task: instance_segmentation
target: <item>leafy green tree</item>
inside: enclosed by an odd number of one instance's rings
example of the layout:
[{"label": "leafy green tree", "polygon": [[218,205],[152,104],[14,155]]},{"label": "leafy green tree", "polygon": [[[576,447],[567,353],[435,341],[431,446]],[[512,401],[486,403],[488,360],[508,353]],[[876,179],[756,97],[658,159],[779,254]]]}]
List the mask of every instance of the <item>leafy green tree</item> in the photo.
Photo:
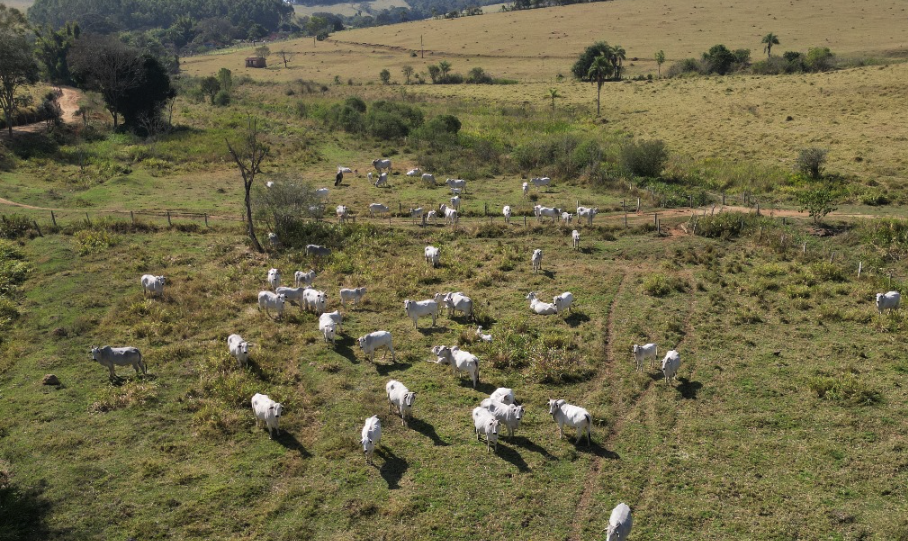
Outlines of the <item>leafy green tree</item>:
[{"label": "leafy green tree", "polygon": [[736,61],[735,55],[722,44],[712,46],[707,53],[703,53],[703,59],[709,63],[709,71],[713,73],[717,73],[721,75],[727,74],[732,68]]},{"label": "leafy green tree", "polygon": [[221,85],[217,78],[213,76],[209,76],[202,79],[200,85],[200,89],[203,94],[209,96],[211,105],[214,105],[215,96],[221,91]]},{"label": "leafy green tree", "polygon": [[620,46],[614,46],[612,50],[611,62],[614,70],[615,78],[621,80],[621,71],[623,67],[623,61],[626,60],[626,51]]},{"label": "leafy green tree", "polygon": [[9,32],[20,35],[26,34],[31,27],[25,15],[18,9],[8,7],[0,2],[0,32]]},{"label": "leafy green tree", "polygon": [[448,75],[451,70],[452,66],[450,62],[443,60],[438,63],[438,67],[441,75],[441,79],[444,80]]},{"label": "leafy green tree", "polygon": [[232,72],[227,68],[221,68],[219,71],[217,76],[221,90],[222,90],[228,93],[232,90],[233,83],[232,82]]},{"label": "leafy green tree", "polygon": [[113,127],[117,128],[121,111],[118,106],[122,101],[124,96],[142,83],[142,60],[136,51],[111,36],[84,35],[74,43],[67,57],[74,82],[81,88],[99,92],[103,98],[106,106],[112,117]]},{"label": "leafy green tree", "polygon": [[171,80],[166,68],[156,57],[149,55],[141,55],[140,61],[139,84],[123,93],[116,104],[117,109],[122,112],[125,126],[134,129],[138,128],[142,131],[144,125],[153,125],[157,126],[161,124],[161,114],[166,103],[176,97],[176,91],[171,84]]},{"label": "leafy green tree", "polygon": [[809,49],[805,59],[805,63],[809,71],[827,71],[833,69],[833,60],[835,55],[832,53],[828,47],[818,47]]},{"label": "leafy green tree", "polygon": [[410,83],[411,78],[414,72],[414,68],[412,66],[408,65],[404,65],[401,70],[406,80],[406,84],[409,85]]},{"label": "leafy green tree", "polygon": [[812,147],[801,150],[796,161],[795,167],[799,172],[808,176],[814,179],[820,179],[823,167],[827,159],[827,149]]},{"label": "leafy green tree", "polygon": [[660,50],[655,53],[655,60],[657,63],[658,73],[660,79],[661,77],[661,66],[666,60],[664,51]]},{"label": "leafy green tree", "polygon": [[11,138],[15,114],[23,100],[18,94],[21,89],[37,82],[39,73],[37,64],[32,54],[31,48],[24,34],[15,33],[8,30],[0,30],[0,107],[5,115],[8,132]]},{"label": "leafy green tree", "polygon": [[807,211],[815,224],[819,224],[825,216],[834,211],[837,210],[836,201],[831,191],[825,188],[818,188],[816,189],[803,191],[798,194],[799,210],[801,212]]},{"label": "leafy green tree", "polygon": [[271,53],[270,49],[267,45],[263,45],[255,48],[255,55],[261,58],[267,58]]},{"label": "leafy green tree", "polygon": [[764,52],[766,52],[768,57],[772,56],[771,55],[771,50],[774,45],[780,44],[778,36],[771,32],[770,32],[761,39],[761,43],[764,44]]},{"label": "leafy green tree", "polygon": [[601,101],[601,89],[604,83],[607,79],[612,71],[612,64],[605,54],[601,54],[595,58],[591,64],[587,75],[587,79],[597,84],[597,117],[601,115],[600,109]]},{"label": "leafy green tree", "polygon": [[257,41],[262,39],[268,36],[268,30],[264,28],[261,24],[255,23],[250,26],[247,32],[247,38],[252,41]]},{"label": "leafy green tree", "polygon": [[67,59],[67,55],[75,40],[79,38],[81,31],[77,23],[68,23],[64,27],[56,31],[50,28],[42,31],[36,29],[35,54],[42,66],[45,78],[53,83],[62,84],[71,84],[71,76]]},{"label": "leafy green tree", "polygon": [[433,83],[434,84],[438,82],[440,75],[441,71],[439,66],[433,64],[427,67],[429,75]]},{"label": "leafy green tree", "polygon": [[571,71],[575,78],[582,81],[591,81],[589,78],[590,68],[594,60],[600,56],[604,56],[609,63],[609,69],[605,79],[611,78],[614,68],[612,64],[612,60],[615,56],[614,49],[607,42],[601,41],[586,48],[572,67]]},{"label": "leafy green tree", "polygon": [[387,69],[383,69],[380,73],[380,79],[382,83],[386,85],[390,83],[390,79],[391,75],[390,71]]},{"label": "leafy green tree", "polygon": [[555,109],[555,100],[562,97],[558,92],[558,90],[554,88],[550,88],[548,91],[548,95],[547,98],[551,99],[551,104],[553,112]]}]

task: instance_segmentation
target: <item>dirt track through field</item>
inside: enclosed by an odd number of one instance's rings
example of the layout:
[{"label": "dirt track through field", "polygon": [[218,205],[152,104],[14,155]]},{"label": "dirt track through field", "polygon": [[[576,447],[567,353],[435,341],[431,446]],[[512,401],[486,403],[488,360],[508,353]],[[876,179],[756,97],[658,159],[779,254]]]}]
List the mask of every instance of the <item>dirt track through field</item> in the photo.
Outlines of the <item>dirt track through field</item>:
[{"label": "dirt track through field", "polygon": [[[74,123],[77,121],[76,114],[79,108],[78,102],[82,96],[81,92],[77,89],[70,87],[59,87],[62,93],[57,101],[61,108],[62,112],[62,120],[66,123]],[[17,133],[36,133],[43,130],[45,126],[45,121],[40,121],[34,123],[13,127],[13,137]],[[0,137],[9,137],[8,130],[0,130]],[[36,208],[23,205],[18,205],[12,204],[16,206],[22,206],[26,208]],[[5,199],[0,202],[6,202]]]}]

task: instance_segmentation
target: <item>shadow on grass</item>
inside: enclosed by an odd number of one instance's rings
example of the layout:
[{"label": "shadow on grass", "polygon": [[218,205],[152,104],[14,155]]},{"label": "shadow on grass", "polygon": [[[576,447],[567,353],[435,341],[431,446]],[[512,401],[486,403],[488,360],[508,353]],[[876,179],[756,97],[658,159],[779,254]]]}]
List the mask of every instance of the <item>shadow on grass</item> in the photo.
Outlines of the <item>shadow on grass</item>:
[{"label": "shadow on grass", "polygon": [[516,446],[519,446],[529,451],[535,452],[540,454],[547,460],[557,460],[557,457],[553,455],[546,449],[538,445],[525,437],[519,437],[515,435],[514,440],[506,440],[510,443]]},{"label": "shadow on grass", "polygon": [[695,381],[691,381],[686,378],[678,378],[679,384],[676,389],[684,399],[696,399],[698,392],[702,387],[702,383]]},{"label": "shadow on grass", "polygon": [[545,276],[550,279],[554,279],[555,275],[555,272],[550,270],[541,270],[540,272]]},{"label": "shadow on grass", "polygon": [[284,430],[282,430],[281,434],[275,438],[275,441],[287,449],[299,453],[300,458],[311,458],[312,454],[306,450],[294,435]]},{"label": "shadow on grass", "polygon": [[435,326],[437,327],[429,327],[416,329],[419,333],[425,336],[431,336],[437,334],[447,333],[449,329],[445,327],[441,327]]},{"label": "shadow on grass", "polygon": [[358,364],[359,362],[356,357],[353,346],[358,344],[356,339],[352,337],[343,335],[338,335],[335,344],[335,352],[348,360],[353,364]]},{"label": "shadow on grass", "polygon": [[48,483],[42,478],[36,486],[25,489],[20,489],[14,484],[0,488],[0,514],[3,518],[0,530],[0,539],[7,539],[20,541],[41,540],[57,537],[62,532],[52,532],[46,524],[46,518],[51,509],[51,503],[43,496]]},{"label": "shadow on grass", "polygon": [[585,247],[580,247],[578,251],[583,254],[588,255],[595,254],[598,250],[591,246],[587,246]]},{"label": "shadow on grass", "polygon": [[[489,383],[477,382],[475,389],[476,391],[484,394],[489,395],[497,389],[496,386]],[[466,386],[472,389],[473,387],[471,378],[459,378],[461,386]]]},{"label": "shadow on grass", "polygon": [[577,327],[582,323],[590,321],[590,318],[585,313],[579,312],[571,312],[569,316],[563,319],[567,324],[572,327]]},{"label": "shadow on grass", "polygon": [[379,375],[386,376],[391,373],[394,372],[406,370],[412,366],[411,363],[403,362],[397,362],[399,363],[384,364],[380,364],[374,363],[376,371]]},{"label": "shadow on grass", "polygon": [[531,470],[528,465],[519,452],[515,448],[501,445],[500,440],[497,452],[498,456],[516,466],[520,472],[527,472]]},{"label": "shadow on grass", "polygon": [[381,449],[375,452],[384,459],[384,464],[379,468],[380,474],[387,483],[390,490],[398,489],[400,480],[408,468],[408,461],[397,456],[385,446]]},{"label": "shadow on grass", "polygon": [[450,445],[439,437],[434,428],[434,426],[420,419],[413,418],[409,421],[408,426],[417,432],[429,438],[433,441],[433,445],[438,446],[445,446]]}]

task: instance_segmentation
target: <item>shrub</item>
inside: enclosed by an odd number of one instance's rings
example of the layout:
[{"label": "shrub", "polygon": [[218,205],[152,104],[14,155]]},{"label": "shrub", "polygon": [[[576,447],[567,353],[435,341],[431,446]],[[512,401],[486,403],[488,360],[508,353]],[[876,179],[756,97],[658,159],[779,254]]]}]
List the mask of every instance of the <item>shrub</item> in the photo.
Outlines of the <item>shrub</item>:
[{"label": "shrub", "polygon": [[619,159],[622,169],[628,174],[640,177],[659,178],[669,155],[666,147],[663,141],[659,140],[643,141],[638,142],[630,141],[626,143],[621,147]]},{"label": "shrub", "polygon": [[27,235],[33,226],[30,219],[22,215],[14,214],[8,217],[4,215],[0,221],[0,238],[11,239],[16,239]]},{"label": "shrub", "polygon": [[310,207],[318,207],[314,189],[310,184],[297,180],[285,179],[275,183],[271,188],[264,188],[257,186],[254,191],[252,204],[255,219],[264,222],[270,231],[274,232],[285,246],[292,247],[301,247],[308,243],[306,238],[299,238],[299,227],[307,218],[311,218]]},{"label": "shrub", "polygon": [[796,171],[806,175],[814,179],[820,178],[823,167],[827,159],[828,150],[815,147],[811,147],[801,150],[795,163],[795,167]]},{"label": "shrub", "polygon": [[405,137],[414,129],[423,125],[424,115],[420,109],[404,104],[385,101],[375,101],[365,117],[365,125],[366,131],[375,137],[383,139],[392,139]]},{"label": "shrub", "polygon": [[523,171],[545,172],[545,174],[556,175],[560,177],[576,177],[589,172],[598,172],[600,168],[603,152],[598,140],[591,138],[585,138],[572,134],[557,134],[544,137],[539,137],[516,147],[511,154],[512,158]]},{"label": "shrub", "polygon": [[433,118],[425,127],[429,128],[433,131],[441,131],[456,135],[460,130],[462,125],[460,120],[456,116],[450,115],[440,115]]},{"label": "shrub", "polygon": [[674,291],[683,292],[687,289],[687,284],[681,279],[677,277],[660,274],[653,274],[644,279],[642,286],[642,291],[646,294],[657,297],[663,297],[669,295]]},{"label": "shrub", "polygon": [[213,99],[213,104],[217,106],[225,106],[229,105],[231,101],[231,97],[228,91],[224,90],[219,90]]},{"label": "shrub", "polygon": [[386,85],[390,83],[390,79],[391,75],[390,71],[387,69],[383,69],[380,73],[380,79],[382,83]]},{"label": "shrub", "polygon": [[799,212],[808,211],[809,215],[815,223],[818,223],[829,213],[836,210],[834,194],[829,190],[824,188],[817,188],[819,189],[806,190],[799,193],[797,197],[800,207]]},{"label": "shrub", "polygon": [[720,75],[724,75],[731,71],[736,61],[735,55],[722,44],[712,46],[707,53],[703,53],[703,60],[708,64],[708,73],[716,73]]},{"label": "shrub", "polygon": [[74,237],[79,255],[86,255],[100,252],[116,244],[116,238],[104,230],[85,229],[77,232]]},{"label": "shrub", "polygon": [[351,96],[345,99],[344,105],[349,107],[360,113],[365,113],[367,109],[366,103],[362,99],[357,96]]},{"label": "shrub", "polygon": [[473,67],[470,71],[466,80],[467,84],[493,84],[493,78],[489,75],[484,72],[483,68],[479,67]]},{"label": "shrub", "polygon": [[834,68],[834,55],[828,47],[817,47],[809,49],[804,61],[806,68],[810,71],[818,72],[830,70]]}]

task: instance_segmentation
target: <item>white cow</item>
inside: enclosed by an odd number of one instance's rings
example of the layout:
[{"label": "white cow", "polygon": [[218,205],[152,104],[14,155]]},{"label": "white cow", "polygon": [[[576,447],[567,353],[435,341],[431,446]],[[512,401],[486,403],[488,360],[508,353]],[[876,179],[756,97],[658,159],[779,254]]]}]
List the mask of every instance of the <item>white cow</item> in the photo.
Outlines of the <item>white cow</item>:
[{"label": "white cow", "polygon": [[580,235],[578,230],[573,230],[572,233],[572,247],[579,250],[580,248]]},{"label": "white cow", "polygon": [[406,173],[406,176],[413,177],[419,176],[423,174],[420,168],[415,168],[410,170]]},{"label": "white cow", "polygon": [[594,217],[599,211],[598,207],[592,208],[577,206],[577,213],[578,221],[583,218],[586,218],[589,225],[591,225]]},{"label": "white cow", "polygon": [[446,346],[436,346],[432,348],[433,354],[437,357],[436,364],[448,364],[452,366],[454,373],[460,377],[459,372],[467,372],[471,377],[474,390],[479,381],[479,359],[474,355],[468,352],[460,350],[457,346],[450,347]]},{"label": "white cow", "polygon": [[247,342],[239,334],[231,334],[227,339],[228,348],[230,353],[237,361],[241,369],[247,362],[249,357],[249,349],[253,346]]},{"label": "white cow", "polygon": [[662,362],[661,367],[665,380],[666,384],[670,384],[670,380],[674,380],[680,365],[681,361],[679,353],[675,350],[670,350],[666,355]]},{"label": "white cow", "polygon": [[458,310],[463,313],[463,315],[471,319],[474,319],[473,308],[473,300],[461,293],[462,292],[448,293],[442,298],[447,308],[449,317],[453,317]]},{"label": "white cow", "polygon": [[109,369],[111,379],[117,379],[114,366],[131,366],[134,368],[136,375],[143,374],[147,374],[146,366],[143,361],[142,355],[139,349],[135,347],[111,347],[110,345],[101,347],[93,346],[90,350],[93,359],[105,367]]},{"label": "white cow", "polygon": [[338,172],[343,174],[354,173],[354,172],[351,168],[343,166],[338,166]]},{"label": "white cow", "polygon": [[267,291],[260,291],[258,295],[258,306],[260,311],[263,307],[265,309],[266,313],[270,318],[270,310],[274,309],[278,315],[278,319],[282,318],[286,297],[282,294],[278,294]]},{"label": "white cow", "polygon": [[331,249],[323,245],[307,244],[305,247],[305,253],[307,256],[320,257],[326,257],[330,256],[332,252]]},{"label": "white cow", "polygon": [[267,281],[271,288],[275,290],[280,286],[281,278],[281,274],[279,270],[275,268],[273,268],[268,271],[267,277]]},{"label": "white cow", "polygon": [[349,216],[349,211],[347,206],[343,205],[338,205],[336,208],[336,215],[340,223],[344,223]]},{"label": "white cow", "polygon": [[372,457],[375,449],[379,444],[381,437],[381,424],[378,416],[372,416],[366,420],[362,432],[361,442],[366,459],[369,464],[373,464]]},{"label": "white cow", "polygon": [[516,403],[515,399],[514,394],[512,389],[508,388],[497,388],[490,396],[491,399],[502,403],[507,405]]},{"label": "white cow", "polygon": [[303,291],[302,302],[302,307],[307,311],[312,311],[319,314],[325,312],[327,303],[327,296],[326,292],[316,290],[311,288],[307,288]]},{"label": "white cow", "polygon": [[280,242],[278,237],[277,234],[273,233],[274,232],[269,232],[267,236],[269,245],[273,248],[277,248],[280,246]]},{"label": "white cow", "polygon": [[274,186],[274,182],[273,181],[269,181],[265,183],[266,188],[270,189],[271,188]]},{"label": "white cow", "polygon": [[433,225],[437,223],[437,212],[434,210],[429,210],[425,215],[425,219],[426,223],[432,221]]},{"label": "white cow", "polygon": [[503,207],[503,213],[506,223],[510,224],[510,220],[512,213],[511,206],[507,205]]},{"label": "white cow", "polygon": [[561,221],[562,221],[566,224],[570,224],[573,218],[572,214],[565,211],[564,210],[561,214]]},{"label": "white cow", "polygon": [[565,292],[560,295],[553,297],[553,303],[556,307],[559,313],[562,313],[566,310],[572,312],[572,305],[574,298],[571,292]]},{"label": "white cow", "polygon": [[367,174],[368,181],[370,184],[373,183],[373,174],[370,170]]},{"label": "white cow", "polygon": [[550,399],[548,402],[549,408],[549,412],[558,425],[561,440],[564,436],[563,426],[566,425],[577,429],[576,437],[579,444],[585,427],[588,437],[588,445],[591,445],[591,434],[592,418],[588,411],[583,408],[568,404],[565,400],[559,399],[558,400]]},{"label": "white cow", "polygon": [[552,315],[558,313],[558,307],[554,304],[545,303],[539,300],[535,292],[531,292],[527,295],[526,299],[530,301],[530,307],[537,315]]},{"label": "white cow", "polygon": [[423,216],[424,210],[421,206],[417,208],[410,208],[409,211],[412,221],[415,224],[417,220],[419,220]]},{"label": "white cow", "polygon": [[456,209],[450,208],[444,204],[439,205],[439,212],[444,213],[446,223],[455,224],[458,222],[458,213]]},{"label": "white cow", "polygon": [[287,287],[278,287],[275,291],[275,293],[284,295],[286,302],[295,303],[303,309],[304,293],[310,288],[306,287],[299,287],[295,288]]},{"label": "white cow", "polygon": [[487,449],[491,452],[493,443],[495,452],[497,452],[497,445],[499,421],[495,417],[489,410],[480,406],[473,409],[472,414],[474,425],[474,431],[478,441],[481,441],[481,434],[486,435],[487,445]]},{"label": "white cow", "polygon": [[538,273],[541,269],[541,265],[542,261],[543,253],[541,249],[535,249],[531,257],[531,261],[534,273]]},{"label": "white cow", "polygon": [[900,293],[897,291],[890,291],[884,294],[882,293],[876,293],[876,307],[881,315],[883,311],[889,309],[890,313],[893,309],[898,309],[900,302]]},{"label": "white cow", "polygon": [[264,422],[269,431],[269,436],[272,440],[275,435],[280,435],[279,426],[280,418],[282,414],[282,404],[275,402],[266,395],[257,393],[252,397],[251,402],[252,407],[256,420],[256,426],[258,427],[260,422]]},{"label": "white cow", "polygon": [[448,178],[445,182],[450,188],[458,188],[466,192],[466,180],[460,179],[452,179]]},{"label": "white cow", "polygon": [[374,184],[376,188],[382,186],[390,187],[388,183],[388,172],[384,172],[379,174]]},{"label": "white cow", "polygon": [[422,316],[432,316],[432,326],[435,326],[438,313],[438,303],[433,300],[413,301],[408,299],[404,301],[405,312],[407,315],[414,323],[414,328],[418,329],[418,318]]},{"label": "white cow", "polygon": [[452,196],[457,196],[461,194],[462,190],[459,188],[450,188],[450,189]]},{"label": "white cow", "polygon": [[425,247],[424,252],[424,257],[427,263],[429,263],[435,268],[439,267],[440,253],[438,248],[430,245]]},{"label": "white cow", "polygon": [[396,356],[393,347],[392,340],[392,336],[390,332],[381,330],[358,338],[358,342],[359,346],[367,356],[369,361],[372,362],[374,358],[374,353],[376,349],[384,347],[390,350],[392,357],[392,362],[396,362]]},{"label": "white cow", "polygon": [[480,406],[487,409],[503,424],[508,428],[508,437],[512,438],[515,432],[519,427],[520,422],[524,414],[524,405],[507,404],[488,398],[482,401]]},{"label": "white cow", "polygon": [[460,209],[461,204],[461,200],[460,196],[455,196],[450,199],[451,207],[459,211]]},{"label": "white cow", "polygon": [[163,297],[164,287],[166,280],[165,276],[157,276],[146,274],[141,277],[141,282],[143,289],[143,297],[147,292],[151,292],[152,296],[156,296],[159,295]]},{"label": "white cow", "polygon": [[324,187],[316,190],[315,191],[315,197],[318,199],[327,199],[329,195],[329,189]]},{"label": "white cow", "polygon": [[540,221],[545,217],[551,218],[553,223],[558,220],[561,213],[561,209],[556,208],[552,207],[545,207],[537,204],[534,208],[534,212],[538,221]]},{"label": "white cow", "polygon": [[391,170],[391,159],[377,159],[372,161],[373,167],[380,172],[384,170]]},{"label": "white cow", "polygon": [[422,181],[433,186],[435,186],[436,182],[435,178],[433,174],[425,173],[420,177]]},{"label": "white cow", "polygon": [[412,407],[416,397],[416,393],[408,390],[400,381],[394,380],[390,380],[386,385],[386,391],[389,402],[389,413],[392,412],[392,406],[395,406],[401,418],[402,425],[407,426],[407,417],[412,418]]},{"label": "white cow", "polygon": [[346,302],[350,302],[355,305],[357,305],[361,302],[363,297],[366,292],[366,287],[357,287],[359,288],[348,289],[344,288],[340,289],[340,299],[343,307],[346,307]]},{"label": "white cow", "polygon": [[527,182],[523,182],[522,185],[522,192],[524,197],[527,197],[529,188],[529,184]]},{"label": "white cow", "polygon": [[624,503],[620,503],[613,510],[610,516],[606,541],[626,541],[631,533],[632,527],[632,520],[631,511],[628,505]]},{"label": "white cow", "polygon": [[336,337],[338,332],[341,332],[342,320],[342,316],[339,311],[321,313],[319,317],[319,330],[327,343],[329,340],[334,344],[336,344]]},{"label": "white cow", "polygon": [[376,213],[380,214],[384,214],[388,213],[390,209],[386,206],[380,203],[371,203],[369,207],[370,216],[374,216]]},{"label": "white cow", "polygon": [[477,326],[476,334],[482,342],[492,342],[492,335],[490,334],[483,334],[482,331],[482,326]]},{"label": "white cow", "polygon": [[650,368],[654,368],[658,354],[658,346],[654,343],[648,343],[640,347],[637,343],[633,345],[633,352],[636,364],[636,370],[642,370],[644,363],[647,358],[650,359]]},{"label": "white cow", "polygon": [[544,186],[548,189],[551,184],[551,178],[547,177],[538,177],[533,179],[532,177],[531,182],[537,189]]},{"label": "white cow", "polygon": [[295,271],[294,276],[294,284],[297,288],[302,284],[310,286],[316,276],[316,272],[312,269],[307,272],[299,271]]}]

